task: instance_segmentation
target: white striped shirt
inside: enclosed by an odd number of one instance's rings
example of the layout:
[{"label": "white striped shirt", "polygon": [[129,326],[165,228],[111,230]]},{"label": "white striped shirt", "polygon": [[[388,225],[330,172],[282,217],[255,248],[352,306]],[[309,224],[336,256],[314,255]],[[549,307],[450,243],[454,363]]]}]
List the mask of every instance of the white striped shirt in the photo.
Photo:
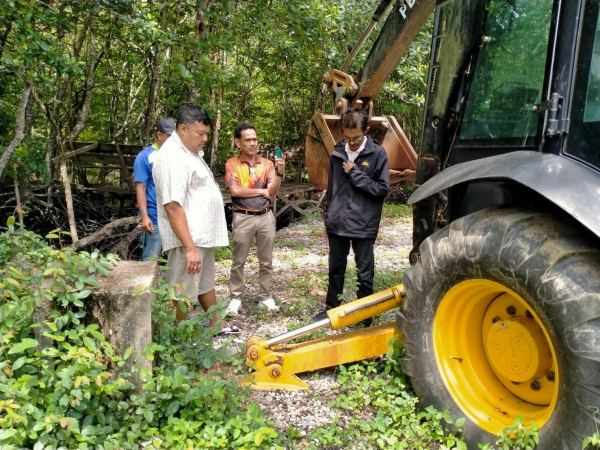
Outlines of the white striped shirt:
[{"label": "white striped shirt", "polygon": [[229,246],[223,199],[220,189],[203,157],[204,152],[195,153],[187,149],[175,130],[167,141],[162,145],[153,169],[153,176],[156,186],[159,227],[163,251],[182,246],[181,242],[177,237],[170,225],[167,214],[163,206],[172,202],[176,202],[182,206],[186,214],[189,230],[196,247],[209,247]]}]

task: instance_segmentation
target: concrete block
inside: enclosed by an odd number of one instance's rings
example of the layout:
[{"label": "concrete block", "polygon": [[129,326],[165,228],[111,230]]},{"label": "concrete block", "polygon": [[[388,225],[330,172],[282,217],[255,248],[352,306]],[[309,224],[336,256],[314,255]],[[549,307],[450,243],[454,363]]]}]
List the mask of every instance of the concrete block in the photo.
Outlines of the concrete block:
[{"label": "concrete block", "polygon": [[[140,291],[143,286],[156,286],[158,275],[158,267],[157,262],[119,261],[106,277],[97,275],[100,286],[92,290],[91,294],[84,300],[85,304],[86,316],[82,319],[85,325],[95,323],[99,325],[99,332],[103,334],[118,355],[122,355],[128,347],[132,348],[131,356],[120,370],[130,371],[132,367],[152,369],[152,362],[143,356],[143,348],[152,342],[152,328],[151,307],[156,295],[149,290],[133,298],[134,293]],[[55,307],[52,303],[44,300],[41,305],[35,308],[34,317],[36,323],[42,323],[48,320],[51,312]],[[44,328],[36,328],[36,338],[39,343],[39,349],[53,346],[53,341],[41,335],[48,329]],[[140,392],[142,385],[138,371],[131,380],[136,385],[136,389]],[[50,286],[49,279],[42,288]],[[112,367],[111,371],[116,371],[117,367]]]},{"label": "concrete block", "polygon": [[[145,286],[155,286],[158,276],[158,267],[155,262],[121,261],[109,273],[107,277],[98,276],[99,285],[85,301],[87,315],[83,320],[87,324],[96,322],[99,326],[99,330],[113,347],[116,353],[122,355],[127,348],[131,346],[133,353],[121,370],[130,370],[132,366],[151,369],[153,362],[144,357],[143,352],[144,347],[152,342],[152,332],[151,309],[155,294],[147,291],[135,297],[131,296]],[[132,380],[139,391],[141,388],[141,382],[137,372]]]}]

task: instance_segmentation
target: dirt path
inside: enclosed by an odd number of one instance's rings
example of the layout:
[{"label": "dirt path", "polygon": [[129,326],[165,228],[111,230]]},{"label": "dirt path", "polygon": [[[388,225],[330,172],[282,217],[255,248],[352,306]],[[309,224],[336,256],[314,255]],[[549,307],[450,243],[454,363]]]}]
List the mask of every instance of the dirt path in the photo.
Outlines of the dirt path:
[{"label": "dirt path", "polygon": [[[328,245],[323,233],[322,218],[313,216],[277,232],[273,262],[275,269],[273,292],[281,309],[277,312],[269,314],[257,308],[258,280],[258,261],[253,247],[245,268],[246,298],[239,315],[233,322],[242,329],[242,333],[234,338],[221,338],[219,344],[229,346],[234,353],[244,351],[246,339],[251,336],[272,337],[308,323],[313,315],[323,310],[327,286]],[[338,386],[335,368],[299,375],[311,388],[306,391],[253,391],[250,401],[258,401],[263,409],[275,422],[278,428],[287,431],[290,425],[304,436],[309,435],[316,427],[325,426],[338,414],[342,425],[350,419],[348,412],[331,408],[328,403],[335,398]],[[375,257],[376,271],[374,285],[376,292],[400,283],[402,274],[408,264],[408,254],[412,245],[411,209],[403,205],[385,205],[380,233],[375,245]],[[217,297],[221,299],[229,296],[226,282],[229,276],[230,257],[217,262]],[[350,252],[345,288],[352,287],[355,276],[354,254]],[[375,318],[375,324],[393,320],[393,312]],[[329,330],[313,333],[314,338],[341,332]],[[347,297],[356,298],[351,290]]]}]

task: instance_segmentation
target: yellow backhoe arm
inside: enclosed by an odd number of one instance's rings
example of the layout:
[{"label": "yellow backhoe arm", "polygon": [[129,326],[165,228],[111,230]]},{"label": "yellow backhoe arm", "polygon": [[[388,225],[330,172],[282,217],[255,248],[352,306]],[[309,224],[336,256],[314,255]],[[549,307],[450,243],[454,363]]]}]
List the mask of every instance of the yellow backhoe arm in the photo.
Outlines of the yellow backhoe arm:
[{"label": "yellow backhoe arm", "polygon": [[294,374],[301,373],[361,360],[385,354],[388,350],[390,340],[396,335],[402,334],[393,322],[303,343],[286,345],[285,342],[326,327],[330,327],[337,330],[390,310],[400,307],[404,304],[405,291],[401,285],[400,285],[327,311],[328,318],[313,323],[281,335],[265,340],[253,335],[247,341],[246,358],[247,362],[255,365],[257,369],[245,383],[256,389],[283,389],[294,390],[306,388],[309,386]]}]

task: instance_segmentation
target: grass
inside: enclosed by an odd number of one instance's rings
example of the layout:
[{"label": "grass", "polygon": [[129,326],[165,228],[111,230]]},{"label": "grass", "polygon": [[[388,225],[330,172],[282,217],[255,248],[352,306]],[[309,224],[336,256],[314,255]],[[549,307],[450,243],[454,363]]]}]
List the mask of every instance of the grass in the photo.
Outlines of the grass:
[{"label": "grass", "polygon": [[400,284],[401,284],[403,275],[405,270],[408,266],[395,269],[388,269],[378,270],[377,267],[375,271],[374,282],[374,292],[378,292]]},{"label": "grass", "polygon": [[322,213],[320,212],[313,212],[305,215],[300,218],[300,222],[305,223],[311,223],[311,224],[318,221],[322,221]]},{"label": "grass", "polygon": [[301,298],[310,297],[314,290],[322,290],[327,288],[327,274],[310,272],[306,271],[300,276],[294,278],[289,284],[287,288],[288,291],[292,291],[296,297]]},{"label": "grass", "polygon": [[229,244],[227,247],[217,247],[214,249],[215,259],[216,262],[224,262],[228,260],[231,260],[233,249],[233,243],[230,237]]},{"label": "grass", "polygon": [[312,297],[308,297],[302,300],[298,300],[285,304],[283,311],[286,315],[293,317],[305,317],[315,310],[316,306],[316,299]]},{"label": "grass", "polygon": [[383,207],[382,216],[382,221],[389,221],[391,220],[404,222],[409,224],[412,220],[412,207],[407,205],[399,204],[395,204],[385,203]]},{"label": "grass", "polygon": [[277,239],[276,237],[275,244],[276,248],[286,247],[287,248],[305,250],[307,245],[313,245],[318,242],[318,238],[306,239],[300,239],[297,237],[287,237],[282,239]]}]

